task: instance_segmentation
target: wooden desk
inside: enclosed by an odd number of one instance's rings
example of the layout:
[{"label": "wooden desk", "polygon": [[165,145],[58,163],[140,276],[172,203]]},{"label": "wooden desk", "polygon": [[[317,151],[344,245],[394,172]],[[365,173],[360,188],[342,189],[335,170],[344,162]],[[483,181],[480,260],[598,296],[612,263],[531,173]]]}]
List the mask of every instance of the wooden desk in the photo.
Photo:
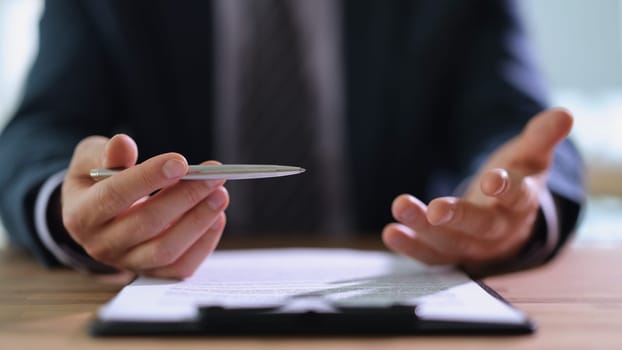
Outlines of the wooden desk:
[{"label": "wooden desk", "polygon": [[0,348],[5,349],[144,349],[212,349],[216,348],[239,349],[269,349],[290,347],[298,349],[316,348],[331,349],[504,349],[622,349],[622,245],[611,247],[570,247],[550,265],[529,271],[490,278],[485,281],[516,306],[526,312],[538,325],[539,329],[534,335],[501,337],[459,336],[406,336],[363,338],[349,337],[326,338],[276,337],[208,338],[204,337],[178,338],[92,338],[87,334],[86,327],[99,307],[111,298],[121,287],[120,282],[104,281],[68,270],[47,270],[39,266],[23,253],[5,249],[0,251]]}]

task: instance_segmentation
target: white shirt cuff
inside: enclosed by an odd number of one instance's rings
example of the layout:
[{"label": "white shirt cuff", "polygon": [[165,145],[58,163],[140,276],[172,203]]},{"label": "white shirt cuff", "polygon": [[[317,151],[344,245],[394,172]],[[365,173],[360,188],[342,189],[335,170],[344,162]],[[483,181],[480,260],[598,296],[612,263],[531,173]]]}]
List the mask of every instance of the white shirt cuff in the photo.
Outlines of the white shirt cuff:
[{"label": "white shirt cuff", "polygon": [[73,257],[60,246],[53,238],[47,220],[47,212],[50,199],[55,190],[61,185],[66,174],[66,170],[63,170],[50,177],[42,186],[37,196],[35,203],[35,227],[37,235],[43,244],[52,255],[60,262],[64,265],[80,271],[87,271],[86,266],[78,260]]},{"label": "white shirt cuff", "polygon": [[538,259],[542,262],[547,259],[559,243],[560,235],[559,217],[553,196],[550,191],[547,189],[540,194],[540,207],[544,217],[546,228],[546,237],[545,244],[540,252],[538,252]]}]

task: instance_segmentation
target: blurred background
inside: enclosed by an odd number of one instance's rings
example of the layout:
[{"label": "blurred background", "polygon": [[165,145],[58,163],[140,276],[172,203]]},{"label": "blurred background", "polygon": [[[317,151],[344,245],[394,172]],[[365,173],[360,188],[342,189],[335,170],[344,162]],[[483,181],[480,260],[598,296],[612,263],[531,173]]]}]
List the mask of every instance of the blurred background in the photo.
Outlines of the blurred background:
[{"label": "blurred background", "polygon": [[[519,5],[538,57],[542,71],[550,84],[552,104],[569,108],[577,119],[572,135],[588,165],[588,182],[590,198],[574,244],[610,244],[622,241],[622,139],[622,0],[519,0]],[[0,0],[0,129],[4,125],[14,109],[20,95],[24,77],[36,52],[37,40],[37,23],[43,4],[41,0]],[[0,225],[0,247],[6,239]]]}]

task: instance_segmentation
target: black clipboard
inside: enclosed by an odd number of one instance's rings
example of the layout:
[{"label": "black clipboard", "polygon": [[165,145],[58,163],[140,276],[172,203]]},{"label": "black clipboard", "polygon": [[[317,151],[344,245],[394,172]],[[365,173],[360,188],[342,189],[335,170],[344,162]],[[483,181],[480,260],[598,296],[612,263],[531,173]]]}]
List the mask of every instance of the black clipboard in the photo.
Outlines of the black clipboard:
[{"label": "black clipboard", "polygon": [[[197,271],[198,280],[177,282],[139,278],[126,287],[112,300],[103,307],[88,327],[92,336],[125,336],[158,335],[173,336],[196,335],[216,336],[221,335],[346,335],[350,336],[450,334],[463,335],[513,335],[530,334],[536,331],[536,326],[524,313],[514,307],[481,281],[451,269],[426,267],[412,260],[389,253],[336,249],[315,249],[308,248],[215,252]],[[275,280],[285,283],[278,290],[292,286],[292,293],[286,293],[273,304],[229,302],[218,296],[239,290],[241,298],[260,286],[265,279],[267,288],[273,288]],[[187,293],[187,286],[209,295],[211,289],[217,291],[213,302],[204,302],[210,299],[193,299],[180,310],[174,303],[167,303],[164,294],[149,299],[149,292],[153,288],[168,293],[172,288]],[[435,278],[450,282],[436,285],[437,291],[420,294],[420,284]],[[301,283],[315,277],[319,283],[301,287],[295,283],[298,275]],[[358,292],[365,292],[371,299],[355,299]],[[447,296],[455,295],[458,304],[446,303]],[[380,303],[374,303],[376,296],[388,297]],[[247,291],[245,276],[251,283]],[[175,317],[162,316],[172,311]],[[158,313],[161,308],[167,308],[163,314]]]},{"label": "black clipboard", "polygon": [[[126,322],[95,320],[90,324],[89,333],[94,336],[136,336],[153,335],[172,336],[195,335],[217,336],[244,335],[248,336],[275,335],[301,336],[308,335],[346,336],[423,335],[525,335],[534,333],[537,329],[535,323],[526,316],[523,322],[496,322],[440,320],[427,320],[417,317],[417,305],[394,305],[387,307],[353,307],[333,306],[328,304],[319,310],[313,309],[291,310],[285,305],[251,308],[229,308],[213,305],[199,306],[199,319],[192,321],[166,322]],[[488,293],[506,304],[512,306],[490,287],[478,280],[478,285]]]}]

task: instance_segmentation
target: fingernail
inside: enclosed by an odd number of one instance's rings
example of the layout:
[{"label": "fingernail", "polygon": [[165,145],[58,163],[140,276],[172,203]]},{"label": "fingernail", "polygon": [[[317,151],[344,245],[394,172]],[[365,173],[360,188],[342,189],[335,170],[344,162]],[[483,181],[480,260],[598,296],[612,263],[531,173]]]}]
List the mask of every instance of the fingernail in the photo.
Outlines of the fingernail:
[{"label": "fingernail", "polygon": [[417,212],[414,208],[410,207],[404,209],[400,212],[399,217],[400,221],[405,222],[411,222],[415,220],[417,216]]},{"label": "fingernail", "polygon": [[453,207],[449,207],[451,208],[448,208],[444,215],[434,224],[439,225],[445,224],[452,220],[452,219],[454,216],[455,209]]},{"label": "fingernail", "polygon": [[165,162],[162,168],[164,175],[168,178],[176,178],[184,175],[186,171],[186,167],[185,163],[176,159],[172,159]]},{"label": "fingernail", "polygon": [[508,179],[504,177],[500,187],[498,187],[498,188],[494,193],[495,196],[502,194],[506,189],[508,185]]},{"label": "fingernail", "polygon": [[226,199],[224,195],[219,191],[218,191],[214,193],[208,198],[208,205],[212,210],[216,211],[220,209],[224,203]]}]

